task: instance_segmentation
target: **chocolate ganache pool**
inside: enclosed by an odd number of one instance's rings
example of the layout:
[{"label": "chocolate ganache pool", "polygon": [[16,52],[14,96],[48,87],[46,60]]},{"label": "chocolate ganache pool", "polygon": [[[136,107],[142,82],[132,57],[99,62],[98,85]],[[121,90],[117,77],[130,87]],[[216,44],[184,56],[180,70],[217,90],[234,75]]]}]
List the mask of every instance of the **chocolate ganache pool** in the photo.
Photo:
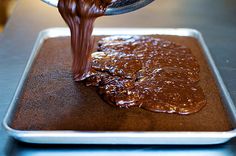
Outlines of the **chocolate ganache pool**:
[{"label": "chocolate ganache pool", "polygon": [[88,86],[98,86],[100,96],[107,102],[116,106],[128,108],[128,107],[137,106],[150,111],[159,112],[185,114],[190,114],[198,111],[205,106],[206,100],[202,88],[198,85],[199,77],[199,73],[200,69],[198,63],[189,48],[161,39],[146,36],[115,36],[103,38],[99,43],[98,48],[98,52],[92,53],[94,46],[94,38],[92,37],[93,23],[97,17],[104,15],[107,7],[115,1],[109,0],[59,0],[58,7],[63,18],[70,28],[71,32],[71,44],[73,56],[72,70],[75,81],[79,81],[84,80]]},{"label": "chocolate ganache pool", "polygon": [[109,103],[121,107],[127,107],[137,106],[151,111],[160,112],[184,114],[190,114],[199,111],[207,103],[202,88],[198,85],[200,68],[198,62],[192,54],[190,49],[166,40],[146,36],[112,36],[101,39],[98,44],[98,52],[92,53],[92,74],[86,81],[87,86],[97,86],[99,89],[99,94]]}]

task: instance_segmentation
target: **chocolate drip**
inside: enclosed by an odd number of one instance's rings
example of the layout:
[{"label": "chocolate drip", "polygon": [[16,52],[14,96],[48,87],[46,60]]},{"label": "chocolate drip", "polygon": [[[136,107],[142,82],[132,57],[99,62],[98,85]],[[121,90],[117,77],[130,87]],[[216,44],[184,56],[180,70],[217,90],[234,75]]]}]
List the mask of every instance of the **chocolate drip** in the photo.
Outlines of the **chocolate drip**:
[{"label": "chocolate drip", "polygon": [[71,33],[71,44],[73,56],[72,71],[74,75],[74,79],[75,81],[79,81],[85,79],[90,69],[91,65],[91,54],[94,44],[94,40],[92,36],[93,26],[95,19],[100,16],[104,15],[104,13],[106,9],[112,2],[112,0],[59,0],[58,7],[60,13],[65,21],[68,25],[70,29]]}]

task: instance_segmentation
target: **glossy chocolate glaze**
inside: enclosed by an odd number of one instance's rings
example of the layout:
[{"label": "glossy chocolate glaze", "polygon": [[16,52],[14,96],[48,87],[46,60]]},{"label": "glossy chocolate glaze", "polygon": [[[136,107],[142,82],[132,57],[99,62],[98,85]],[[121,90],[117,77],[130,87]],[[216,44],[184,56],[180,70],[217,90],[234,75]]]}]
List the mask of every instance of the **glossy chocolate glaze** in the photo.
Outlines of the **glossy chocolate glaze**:
[{"label": "glossy chocolate glaze", "polygon": [[72,69],[75,81],[79,81],[85,79],[88,72],[90,70],[91,64],[90,65],[91,59],[91,55],[94,44],[94,40],[92,36],[93,26],[95,19],[100,16],[104,15],[104,13],[106,9],[114,0],[65,0],[59,0],[58,7],[60,13],[63,18],[69,27],[71,32],[71,45],[73,54],[73,58]]},{"label": "glossy chocolate glaze", "polygon": [[120,107],[126,107],[137,106],[151,111],[158,112],[185,114],[190,114],[198,111],[205,106],[206,100],[202,88],[198,85],[200,68],[198,63],[189,48],[176,44],[173,42],[161,39],[151,37],[139,36],[114,36],[103,38],[99,43],[98,52],[92,53],[92,66],[91,77],[88,78],[86,82],[88,86],[98,86],[100,95],[108,102]]},{"label": "glossy chocolate glaze", "polygon": [[[197,62],[189,49],[169,41],[148,37],[131,36],[113,37],[104,38],[99,44],[99,52],[94,53],[91,60],[91,55],[94,45],[94,40],[92,36],[93,24],[96,18],[103,15],[109,5],[115,1],[109,0],[59,0],[58,6],[59,11],[71,30],[71,44],[73,56],[72,71],[76,82],[87,78],[87,85],[99,86],[99,94],[108,102],[116,105],[120,107],[125,107],[138,106],[151,111],[184,114],[189,114],[199,111],[206,103],[205,97],[201,88],[198,84],[199,78],[199,66]],[[91,68],[92,61],[92,70]]]}]

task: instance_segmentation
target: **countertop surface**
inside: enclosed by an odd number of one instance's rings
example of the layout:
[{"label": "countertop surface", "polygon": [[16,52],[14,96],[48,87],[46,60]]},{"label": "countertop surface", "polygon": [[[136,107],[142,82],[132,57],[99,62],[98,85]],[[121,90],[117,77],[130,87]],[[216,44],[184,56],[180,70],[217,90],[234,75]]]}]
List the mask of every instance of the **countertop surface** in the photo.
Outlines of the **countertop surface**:
[{"label": "countertop surface", "polygon": [[[120,28],[133,27],[138,28],[142,27],[149,28],[193,28],[200,31],[205,39],[217,66],[234,102],[236,99],[236,40],[236,0],[156,0],[155,2],[144,8],[132,13],[117,16],[103,17],[96,21],[95,27],[116,27]],[[18,0],[16,7],[3,33],[0,33],[0,120],[2,121],[22,74],[33,48],[36,39],[39,32],[44,29],[54,27],[64,27],[66,26],[56,9],[46,5],[39,0]],[[9,137],[2,127],[0,129],[0,155],[35,156],[44,155],[77,155],[81,154],[86,155],[129,155],[205,155],[209,156],[236,155],[236,139],[233,139],[226,144],[210,146],[123,146],[114,146],[108,145],[104,146],[86,145],[32,145],[19,142]]]}]

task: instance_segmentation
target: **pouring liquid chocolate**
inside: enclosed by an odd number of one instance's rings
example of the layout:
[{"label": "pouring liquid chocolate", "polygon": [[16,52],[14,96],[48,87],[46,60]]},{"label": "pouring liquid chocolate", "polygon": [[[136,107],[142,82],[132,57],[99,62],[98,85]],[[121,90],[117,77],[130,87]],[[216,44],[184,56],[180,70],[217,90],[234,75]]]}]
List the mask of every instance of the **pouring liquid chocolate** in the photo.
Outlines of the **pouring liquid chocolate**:
[{"label": "pouring liquid chocolate", "polygon": [[[133,0],[130,1],[124,0],[69,0],[71,1],[66,0],[59,0],[57,6],[60,13],[63,18],[69,27],[71,32],[71,44],[73,56],[72,71],[74,76],[74,80],[79,81],[83,80],[89,75],[89,71],[91,67],[90,62],[91,64],[91,55],[94,44],[94,40],[92,36],[93,26],[95,20],[99,17],[104,15],[108,15],[119,14],[135,10],[152,2],[154,0],[139,0],[141,1]],[[45,2],[54,6],[56,5],[57,1],[51,1],[45,0]]]}]

